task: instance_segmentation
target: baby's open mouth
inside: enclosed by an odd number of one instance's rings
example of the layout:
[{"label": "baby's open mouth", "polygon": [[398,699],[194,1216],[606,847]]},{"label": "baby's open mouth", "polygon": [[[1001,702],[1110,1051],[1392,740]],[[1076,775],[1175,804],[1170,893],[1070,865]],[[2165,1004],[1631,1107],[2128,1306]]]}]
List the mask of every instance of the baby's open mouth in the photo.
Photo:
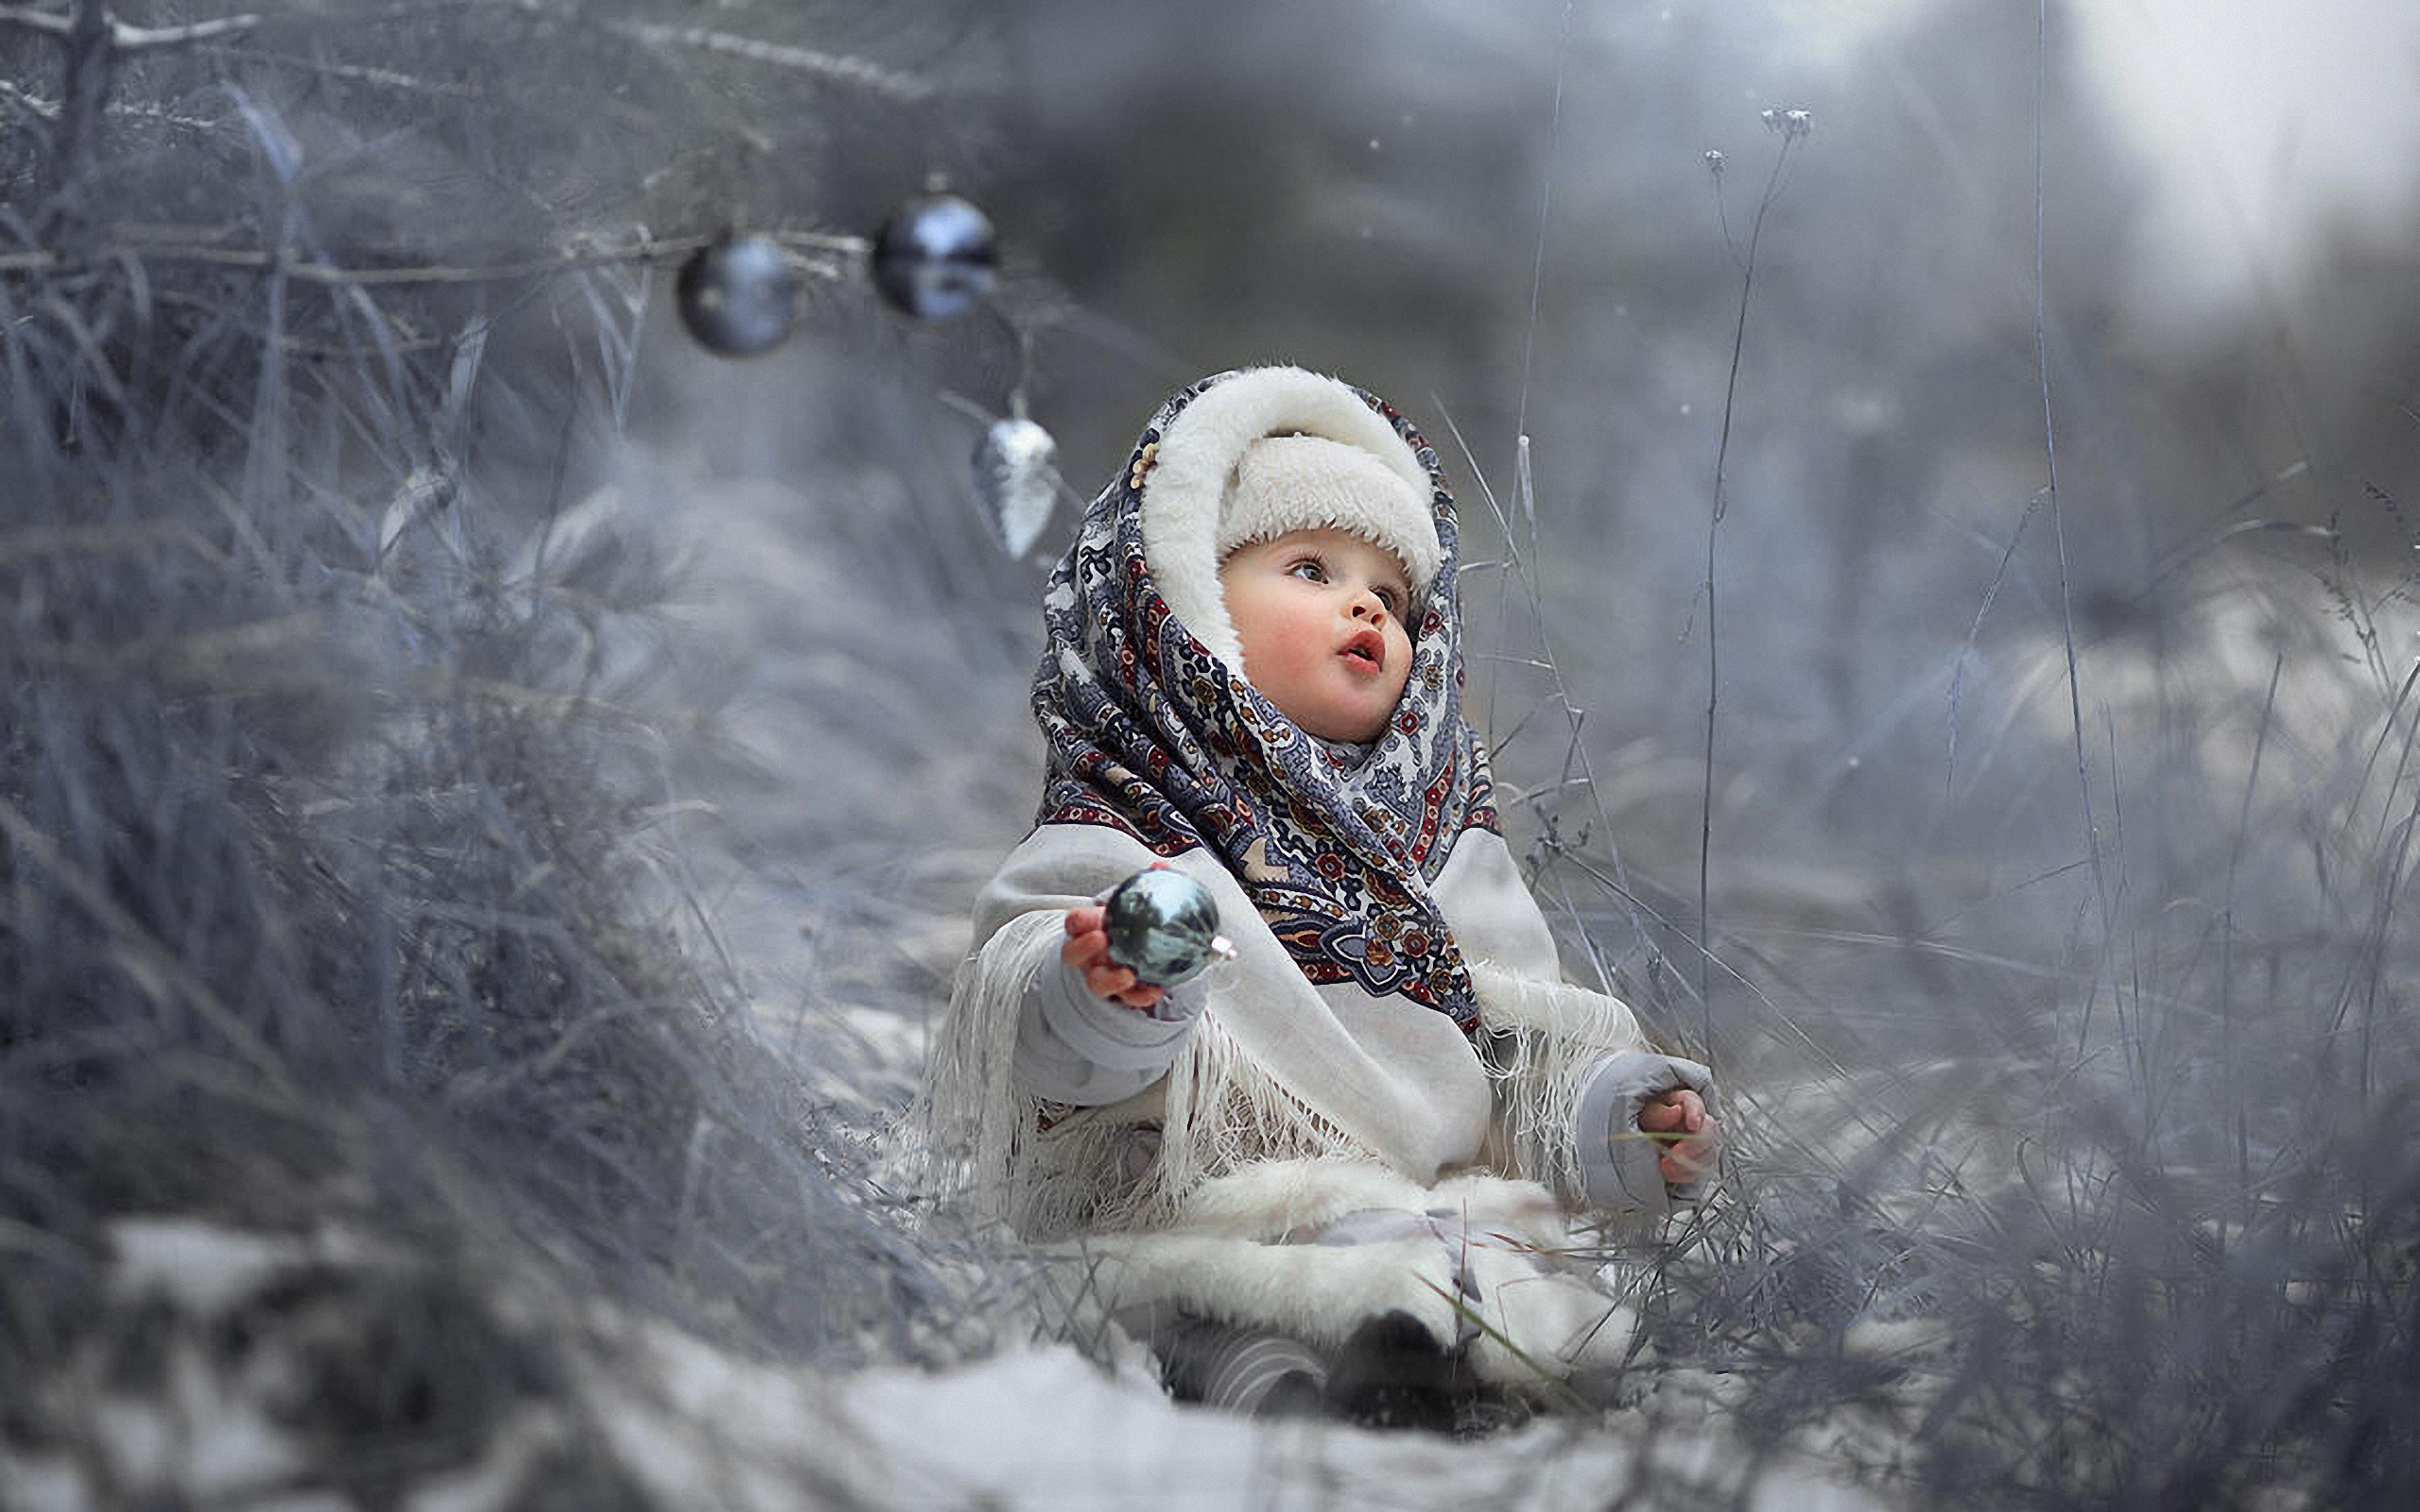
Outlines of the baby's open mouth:
[{"label": "baby's open mouth", "polygon": [[1374,632],[1363,631],[1347,642],[1340,654],[1348,660],[1352,660],[1374,669],[1382,668],[1383,662],[1383,640]]}]

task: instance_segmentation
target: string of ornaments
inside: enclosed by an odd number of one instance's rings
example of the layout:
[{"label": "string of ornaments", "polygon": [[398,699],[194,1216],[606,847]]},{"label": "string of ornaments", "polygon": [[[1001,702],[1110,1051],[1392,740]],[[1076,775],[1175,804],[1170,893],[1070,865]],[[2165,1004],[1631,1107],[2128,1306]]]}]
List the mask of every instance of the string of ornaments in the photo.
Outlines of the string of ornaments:
[{"label": "string of ornaments", "polygon": [[[884,221],[870,244],[844,244],[844,250],[862,250],[867,277],[883,302],[913,321],[930,324],[957,319],[980,306],[997,276],[997,250],[992,221],[978,207],[954,195],[933,191],[908,201]],[[824,266],[804,262],[771,235],[737,232],[694,251],[682,267],[676,284],[679,312],[692,336],[711,352],[733,358],[756,357],[780,346],[793,328],[804,273]],[[1112,960],[1133,971],[1138,982],[1166,987],[1180,985],[1236,953],[1219,931],[1215,901],[1201,884],[1172,869],[1153,867],[1132,875],[1106,897],[1102,917]],[[1010,416],[990,421],[972,458],[973,484],[993,539],[1013,558],[1022,559],[1045,527],[1063,485],[1056,472],[1056,439],[1025,414],[1022,384],[1011,396]]]},{"label": "string of ornaments", "polygon": [[[910,198],[886,217],[870,242],[846,242],[846,249],[861,253],[864,275],[885,305],[919,325],[951,322],[982,306],[998,275],[995,228],[982,209],[958,195],[934,190]],[[706,351],[731,359],[760,356],[782,345],[794,328],[805,275],[825,266],[807,262],[773,234],[734,232],[695,251],[682,266],[675,284],[679,313],[686,330]],[[992,537],[1012,558],[1022,559],[1039,538],[1063,488],[1056,468],[1057,442],[1045,428],[1025,416],[1022,390],[1011,398],[1011,414],[989,423],[971,461],[974,489]]]}]

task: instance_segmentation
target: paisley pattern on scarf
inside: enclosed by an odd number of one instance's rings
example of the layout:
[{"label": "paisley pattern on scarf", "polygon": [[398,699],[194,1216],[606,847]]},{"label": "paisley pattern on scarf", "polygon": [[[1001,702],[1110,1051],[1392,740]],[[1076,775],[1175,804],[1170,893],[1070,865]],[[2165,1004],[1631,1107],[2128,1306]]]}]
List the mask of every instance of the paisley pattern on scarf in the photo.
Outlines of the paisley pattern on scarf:
[{"label": "paisley pattern on scarf", "polygon": [[1193,398],[1229,374],[1205,379],[1165,403],[1137,443],[1127,469],[1089,505],[1075,543],[1057,565],[1044,598],[1046,642],[1031,695],[1048,752],[1040,822],[1105,825],[1124,832],[1165,857],[1207,846],[1237,879],[1305,975],[1315,984],[1355,982],[1374,996],[1398,994],[1474,1030],[1478,1011],[1466,968],[1427,890],[1462,830],[1498,828],[1484,749],[1463,714],[1455,508],[1433,450],[1400,414],[1373,395],[1353,390],[1393,426],[1428,472],[1443,563],[1420,612],[1409,681],[1392,722],[1359,762],[1305,733],[1179,624],[1154,586],[1143,544],[1141,497],[1161,437]]}]

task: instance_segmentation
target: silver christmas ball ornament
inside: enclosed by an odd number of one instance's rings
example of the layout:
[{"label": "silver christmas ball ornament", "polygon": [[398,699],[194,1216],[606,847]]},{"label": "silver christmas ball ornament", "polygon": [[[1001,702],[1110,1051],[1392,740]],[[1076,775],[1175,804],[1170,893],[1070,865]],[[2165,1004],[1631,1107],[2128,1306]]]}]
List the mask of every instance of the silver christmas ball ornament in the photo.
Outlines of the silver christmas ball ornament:
[{"label": "silver christmas ball ornament", "polygon": [[991,288],[996,273],[996,246],[991,218],[971,202],[950,194],[928,194],[909,200],[887,218],[878,231],[870,257],[870,272],[878,293],[891,307],[915,319],[928,323],[954,319],[974,308]]},{"label": "silver christmas ball ornament", "polygon": [[771,350],[786,337],[794,322],[799,284],[798,272],[778,244],[763,235],[742,234],[724,237],[694,253],[682,267],[677,284],[678,310],[691,335],[709,351],[727,357],[753,356]]},{"label": "silver christmas ball ornament", "polygon": [[1235,956],[1234,945],[1219,934],[1217,904],[1206,887],[1183,872],[1155,867],[1133,874],[1113,889],[1104,902],[1104,927],[1112,961],[1133,971],[1140,983],[1169,988],[1194,978],[1217,960]]},{"label": "silver christmas ball ornament", "polygon": [[1056,467],[1056,440],[1043,426],[1020,416],[999,420],[989,426],[975,454],[972,466],[976,493],[983,507],[983,517],[994,538],[1012,559],[1024,559],[1051,515],[1062,484]]}]

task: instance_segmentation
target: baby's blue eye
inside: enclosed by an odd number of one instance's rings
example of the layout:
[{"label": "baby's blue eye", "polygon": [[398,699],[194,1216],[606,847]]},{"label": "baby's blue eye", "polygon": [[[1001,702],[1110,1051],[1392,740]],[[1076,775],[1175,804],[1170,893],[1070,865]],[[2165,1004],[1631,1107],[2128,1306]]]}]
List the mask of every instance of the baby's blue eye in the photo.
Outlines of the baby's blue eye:
[{"label": "baby's blue eye", "polygon": [[1306,558],[1296,562],[1288,570],[1290,574],[1308,581],[1326,582],[1326,575],[1322,565],[1315,559]]}]

